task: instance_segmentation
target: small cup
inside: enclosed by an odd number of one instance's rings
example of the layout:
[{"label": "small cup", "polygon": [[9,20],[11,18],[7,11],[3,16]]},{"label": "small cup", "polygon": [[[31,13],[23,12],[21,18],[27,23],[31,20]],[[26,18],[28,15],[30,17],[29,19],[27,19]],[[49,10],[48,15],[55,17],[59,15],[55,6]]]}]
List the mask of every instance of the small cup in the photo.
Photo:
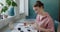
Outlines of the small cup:
[{"label": "small cup", "polygon": [[24,25],[25,26],[28,24],[25,22]]}]

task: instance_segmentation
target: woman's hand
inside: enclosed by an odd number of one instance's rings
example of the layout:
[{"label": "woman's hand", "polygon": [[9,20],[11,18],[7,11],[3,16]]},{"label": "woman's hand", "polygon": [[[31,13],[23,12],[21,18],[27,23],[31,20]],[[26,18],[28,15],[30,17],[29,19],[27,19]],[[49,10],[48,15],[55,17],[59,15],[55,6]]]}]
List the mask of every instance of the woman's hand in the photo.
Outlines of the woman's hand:
[{"label": "woman's hand", "polygon": [[51,30],[50,29],[46,29],[42,26],[37,25],[37,29],[41,31],[47,32],[51,32]]},{"label": "woman's hand", "polygon": [[53,32],[49,29],[48,30],[47,28],[45,32]]}]

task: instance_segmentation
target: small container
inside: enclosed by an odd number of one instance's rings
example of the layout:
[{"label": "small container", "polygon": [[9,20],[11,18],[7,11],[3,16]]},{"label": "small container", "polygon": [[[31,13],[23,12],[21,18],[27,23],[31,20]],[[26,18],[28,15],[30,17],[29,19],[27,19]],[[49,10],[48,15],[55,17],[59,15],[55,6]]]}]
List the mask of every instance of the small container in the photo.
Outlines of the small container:
[{"label": "small container", "polygon": [[24,26],[27,26],[27,23],[25,21]]},{"label": "small container", "polygon": [[14,28],[14,26],[12,22],[10,22],[9,25],[10,30],[13,30]]},{"label": "small container", "polygon": [[18,30],[21,30],[21,28],[18,28]]}]

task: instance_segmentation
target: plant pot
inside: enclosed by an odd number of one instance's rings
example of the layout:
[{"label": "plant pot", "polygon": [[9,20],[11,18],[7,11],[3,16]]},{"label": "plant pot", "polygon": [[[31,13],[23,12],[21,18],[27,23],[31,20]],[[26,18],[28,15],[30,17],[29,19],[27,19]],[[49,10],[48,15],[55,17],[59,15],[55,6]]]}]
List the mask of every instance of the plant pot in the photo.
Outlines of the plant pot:
[{"label": "plant pot", "polygon": [[14,16],[14,7],[12,6],[10,6],[8,10],[8,15],[10,16]]}]

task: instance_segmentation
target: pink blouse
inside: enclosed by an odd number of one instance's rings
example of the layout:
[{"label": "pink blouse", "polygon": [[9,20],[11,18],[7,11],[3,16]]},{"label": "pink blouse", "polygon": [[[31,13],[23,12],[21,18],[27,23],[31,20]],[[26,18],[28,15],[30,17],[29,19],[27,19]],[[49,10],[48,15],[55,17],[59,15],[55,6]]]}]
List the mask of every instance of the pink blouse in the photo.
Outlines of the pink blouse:
[{"label": "pink blouse", "polygon": [[36,21],[40,26],[41,26],[47,29],[49,29],[53,32],[55,32],[54,28],[54,24],[52,19],[48,13],[46,13],[46,16],[38,15],[37,14]]}]

